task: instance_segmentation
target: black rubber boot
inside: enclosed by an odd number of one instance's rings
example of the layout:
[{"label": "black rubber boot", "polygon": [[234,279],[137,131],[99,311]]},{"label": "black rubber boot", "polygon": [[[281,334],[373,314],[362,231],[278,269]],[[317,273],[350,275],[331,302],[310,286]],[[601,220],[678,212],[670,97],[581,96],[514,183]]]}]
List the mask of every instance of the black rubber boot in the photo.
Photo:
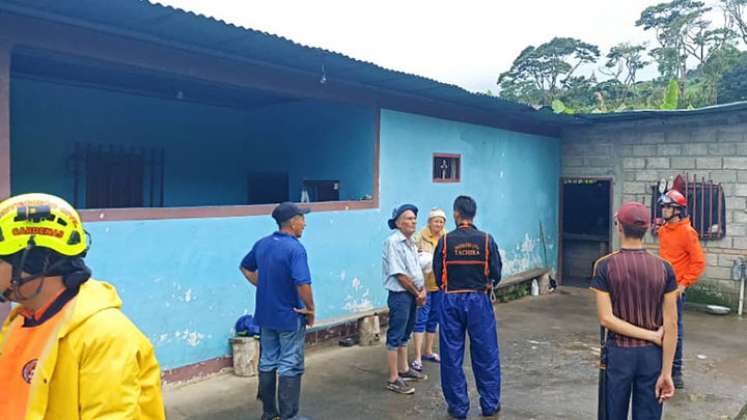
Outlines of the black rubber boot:
[{"label": "black rubber boot", "polygon": [[268,372],[259,371],[259,382],[258,399],[262,401],[263,405],[263,413],[261,419],[264,420],[274,420],[279,418],[279,416],[276,404],[277,382],[275,370]]},{"label": "black rubber boot", "polygon": [[298,416],[299,406],[301,386],[301,375],[295,376],[279,376],[278,400],[279,404],[280,414],[282,420],[311,420],[307,417]]},{"label": "black rubber boot", "polygon": [[675,389],[684,389],[685,386],[682,374],[677,374],[679,375],[674,375],[672,376],[673,382]]}]

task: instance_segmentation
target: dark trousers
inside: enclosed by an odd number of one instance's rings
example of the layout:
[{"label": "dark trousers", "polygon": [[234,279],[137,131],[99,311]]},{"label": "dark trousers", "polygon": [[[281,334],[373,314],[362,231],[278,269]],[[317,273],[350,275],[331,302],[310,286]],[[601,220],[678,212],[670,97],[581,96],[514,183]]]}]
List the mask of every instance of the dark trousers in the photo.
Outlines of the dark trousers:
[{"label": "dark trousers", "polygon": [[492,414],[500,407],[501,381],[500,359],[495,317],[489,296],[485,293],[450,294],[445,293],[442,297],[440,312],[439,329],[441,365],[441,383],[444,396],[450,411],[457,416],[466,417],[469,407],[469,399],[463,366],[465,345],[465,332],[469,334],[472,369],[480,398],[480,403],[483,413]]},{"label": "dark trousers", "polygon": [[683,354],[683,317],[682,319],[683,306],[687,295],[684,293],[677,299],[677,307],[678,325],[677,342],[673,361],[672,376],[674,377],[682,375],[683,360],[682,362]]},{"label": "dark trousers", "polygon": [[658,403],[655,393],[655,386],[662,367],[662,349],[655,345],[639,347],[618,347],[613,341],[607,345],[607,387],[606,391],[608,420],[627,420],[629,404],[632,396],[632,420],[659,420],[662,415],[662,405]]}]

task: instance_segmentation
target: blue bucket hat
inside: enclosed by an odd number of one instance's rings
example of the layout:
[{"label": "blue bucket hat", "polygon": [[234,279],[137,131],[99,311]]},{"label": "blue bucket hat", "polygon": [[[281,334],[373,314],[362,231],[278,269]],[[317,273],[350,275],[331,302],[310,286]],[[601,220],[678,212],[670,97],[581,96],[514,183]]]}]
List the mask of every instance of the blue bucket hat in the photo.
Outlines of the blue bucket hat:
[{"label": "blue bucket hat", "polygon": [[409,204],[403,204],[393,210],[391,219],[388,220],[388,225],[390,229],[395,229],[397,228],[395,223],[398,218],[406,211],[411,210],[417,217],[418,209],[415,205]]}]

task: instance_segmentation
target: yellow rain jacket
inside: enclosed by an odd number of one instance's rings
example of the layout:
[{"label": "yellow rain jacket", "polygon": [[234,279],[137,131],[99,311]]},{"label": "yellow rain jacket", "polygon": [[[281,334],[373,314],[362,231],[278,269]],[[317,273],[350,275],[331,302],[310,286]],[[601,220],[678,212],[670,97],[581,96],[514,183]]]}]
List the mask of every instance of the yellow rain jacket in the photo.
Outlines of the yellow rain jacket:
[{"label": "yellow rain jacket", "polygon": [[[33,373],[25,420],[66,420],[89,419],[105,420],[166,419],[161,393],[160,370],[151,343],[120,310],[121,302],[114,287],[106,283],[91,279],[82,285],[77,296],[64,307],[59,329],[50,341],[39,360]],[[10,323],[19,315],[19,308],[15,308],[4,323],[0,337],[0,357]],[[13,390],[2,390],[3,398],[12,398]]]}]

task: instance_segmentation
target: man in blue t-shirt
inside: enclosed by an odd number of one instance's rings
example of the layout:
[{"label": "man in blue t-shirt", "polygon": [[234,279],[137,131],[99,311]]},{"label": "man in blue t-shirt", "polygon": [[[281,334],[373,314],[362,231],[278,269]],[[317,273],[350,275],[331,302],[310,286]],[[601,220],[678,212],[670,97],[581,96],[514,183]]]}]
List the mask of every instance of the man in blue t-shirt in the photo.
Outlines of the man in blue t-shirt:
[{"label": "man in blue t-shirt", "polygon": [[[304,417],[298,417],[301,382],[301,376],[304,371],[304,345],[305,327],[314,325],[314,306],[310,275],[305,248],[299,241],[305,227],[305,215],[310,210],[301,208],[292,203],[286,202],[278,205],[271,214],[279,226],[279,230],[255,243],[252,249],[241,262],[240,269],[246,278],[257,288],[255,310],[255,320],[260,327],[259,396],[263,403],[262,420],[268,420],[278,418],[300,420]],[[277,388],[278,408],[275,404]]]}]

